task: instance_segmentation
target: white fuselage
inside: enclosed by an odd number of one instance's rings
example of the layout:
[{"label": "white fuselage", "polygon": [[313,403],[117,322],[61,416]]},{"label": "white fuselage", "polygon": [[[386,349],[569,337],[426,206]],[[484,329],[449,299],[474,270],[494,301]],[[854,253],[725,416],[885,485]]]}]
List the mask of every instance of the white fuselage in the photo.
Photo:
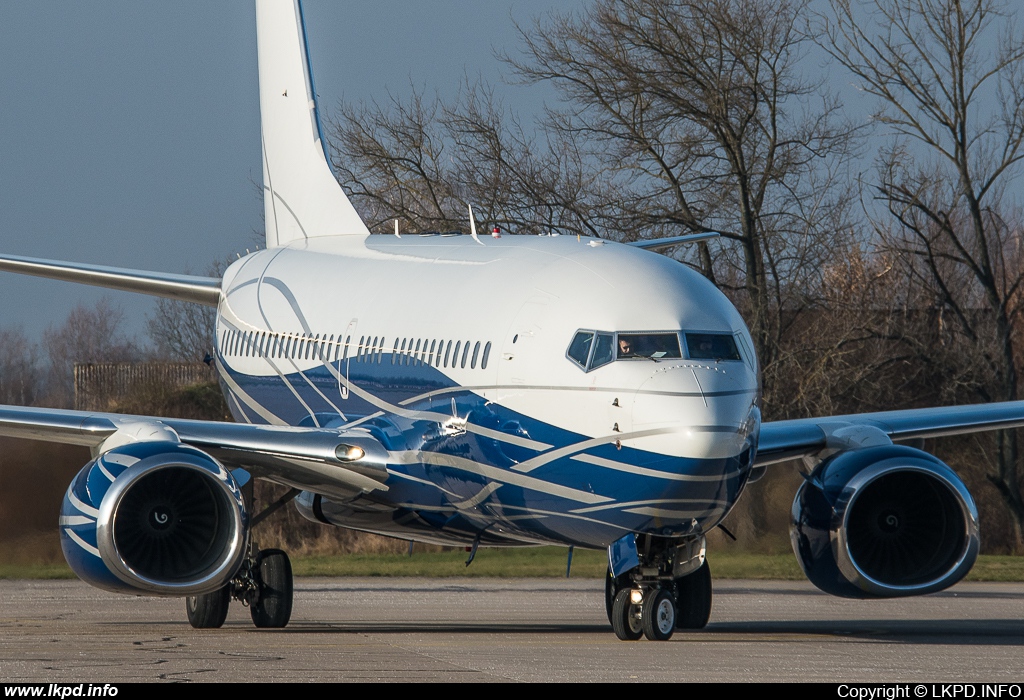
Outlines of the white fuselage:
[{"label": "white fuselage", "polygon": [[[757,370],[748,331],[734,306],[705,278],[670,258],[618,244],[566,236],[482,238],[478,241],[468,236],[410,235],[324,238],[255,253],[233,264],[224,276],[224,298],[218,310],[218,357],[229,401],[237,419],[261,423],[325,425],[342,429],[373,419],[395,419],[404,426],[434,422],[442,432],[461,429],[521,451],[496,466],[508,473],[542,475],[544,466],[602,469],[621,476],[679,471],[673,483],[679,487],[717,477],[736,480],[736,466],[686,475],[695,463],[724,464],[755,444],[759,422]],[[587,371],[566,355],[575,334],[582,330],[613,332],[715,333],[733,336],[743,361],[689,360],[685,347],[680,359],[621,359]],[[502,425],[476,422],[466,396],[480,400]],[[659,475],[651,501],[680,501],[678,490],[667,493]],[[723,518],[731,503],[720,503],[706,519],[711,525]],[[536,425],[561,437],[543,439]],[[686,466],[672,467],[671,458],[684,458]],[[430,445],[415,444],[410,449],[430,452]]]}]

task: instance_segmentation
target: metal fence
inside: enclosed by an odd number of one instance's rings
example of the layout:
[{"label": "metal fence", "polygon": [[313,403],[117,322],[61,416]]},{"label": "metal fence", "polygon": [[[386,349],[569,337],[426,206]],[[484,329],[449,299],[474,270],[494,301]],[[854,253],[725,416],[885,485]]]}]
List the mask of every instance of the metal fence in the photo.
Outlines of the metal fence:
[{"label": "metal fence", "polygon": [[183,387],[217,381],[217,377],[214,368],[202,363],[141,362],[137,363],[118,363],[74,364],[74,401],[76,410],[102,411],[132,395],[156,386],[169,387]]}]

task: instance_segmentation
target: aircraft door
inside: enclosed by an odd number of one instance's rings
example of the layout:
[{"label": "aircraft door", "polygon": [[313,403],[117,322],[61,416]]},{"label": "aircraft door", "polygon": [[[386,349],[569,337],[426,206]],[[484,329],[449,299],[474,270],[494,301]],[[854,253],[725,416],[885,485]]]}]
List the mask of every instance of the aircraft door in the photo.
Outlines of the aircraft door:
[{"label": "aircraft door", "polygon": [[349,395],[349,390],[348,386],[349,378],[349,370],[354,343],[358,343],[358,338],[355,338],[358,322],[358,318],[353,318],[348,325],[345,332],[340,340],[342,347],[342,357],[339,368],[339,392],[342,400],[348,399]]},{"label": "aircraft door", "polygon": [[530,375],[530,367],[542,361],[537,352],[539,340],[546,318],[555,299],[554,296],[537,290],[523,305],[508,330],[502,348],[501,359],[498,371],[498,384],[526,384]]}]

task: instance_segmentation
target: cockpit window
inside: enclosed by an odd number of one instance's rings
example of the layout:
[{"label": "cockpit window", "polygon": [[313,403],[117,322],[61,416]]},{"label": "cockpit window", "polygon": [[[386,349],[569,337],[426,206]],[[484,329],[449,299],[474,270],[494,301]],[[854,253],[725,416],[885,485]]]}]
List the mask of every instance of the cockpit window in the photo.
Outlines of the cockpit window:
[{"label": "cockpit window", "polygon": [[586,368],[594,333],[585,331],[580,331],[574,336],[567,353],[568,357],[579,364],[582,368]]},{"label": "cockpit window", "polygon": [[632,359],[636,358],[659,359],[678,359],[682,357],[679,342],[679,336],[675,333],[619,333],[617,337],[616,359]]},{"label": "cockpit window", "polygon": [[590,365],[590,370],[607,364],[615,359],[614,346],[614,336],[610,333],[597,333],[594,352]]},{"label": "cockpit window", "polygon": [[689,359],[722,360],[742,361],[733,336],[724,334],[696,333],[686,333],[685,337]]}]

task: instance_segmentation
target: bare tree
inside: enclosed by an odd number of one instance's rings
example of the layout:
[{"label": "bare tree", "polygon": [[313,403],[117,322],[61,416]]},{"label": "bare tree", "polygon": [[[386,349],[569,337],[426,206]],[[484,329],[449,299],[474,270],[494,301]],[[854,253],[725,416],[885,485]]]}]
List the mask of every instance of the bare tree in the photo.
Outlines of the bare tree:
[{"label": "bare tree", "polygon": [[[995,0],[874,0],[864,15],[847,0],[832,0],[833,15],[823,23],[828,50],[857,77],[861,89],[880,100],[876,121],[888,131],[889,141],[878,157],[877,176],[870,190],[884,209],[875,219],[875,229],[887,248],[900,256],[910,280],[944,328],[936,353],[954,347],[984,371],[965,380],[979,400],[1016,400],[1019,395],[1020,332],[1024,277],[1021,212],[1010,188],[1024,153],[1024,39],[1005,7]],[[1019,442],[1013,433],[999,432],[996,466],[988,476],[1014,515],[1018,548],[1023,546],[1024,515]]]},{"label": "bare tree", "polygon": [[372,231],[390,232],[392,218],[401,219],[403,231],[466,230],[468,226],[467,204],[472,203],[479,223],[499,226],[514,233],[541,233],[552,232],[597,234],[587,210],[588,194],[600,186],[571,140],[537,138],[496,98],[492,88],[480,82],[464,85],[459,96],[448,104],[437,98],[428,101],[416,91],[406,103],[393,97],[385,104],[342,105],[332,123],[335,170]]},{"label": "bare tree", "polygon": [[342,105],[331,125],[337,153],[333,159],[336,172],[372,231],[378,230],[392,217],[403,218],[419,230],[444,230],[454,227],[463,206],[454,199],[453,177],[446,159],[450,144],[446,142],[439,118],[441,106],[437,100],[428,105],[421,94],[414,92],[410,102],[404,103],[392,96],[387,107],[377,103],[358,105]]},{"label": "bare tree", "polygon": [[680,231],[721,231],[726,244],[701,245],[695,264],[721,287],[739,292],[736,301],[746,314],[766,373],[766,394],[772,393],[773,368],[788,327],[811,302],[807,297],[837,238],[852,235],[847,220],[851,192],[842,177],[855,131],[838,116],[837,104],[797,67],[810,45],[799,30],[807,9],[802,1],[730,0],[601,0],[578,16],[555,17],[522,32],[527,57],[510,61],[524,81],[552,81],[560,91],[567,108],[551,113],[548,126],[558,134],[588,147],[587,157],[599,163],[606,183],[604,199],[591,205],[605,229],[615,237],[677,235]]},{"label": "bare tree", "polygon": [[17,328],[0,329],[0,347],[3,351],[0,355],[0,404],[32,405],[40,392],[42,376],[35,355],[37,350],[29,341],[21,330]]},{"label": "bare tree", "polygon": [[122,331],[124,312],[106,297],[102,297],[92,308],[80,305],[71,310],[64,324],[59,327],[52,327],[44,332],[42,343],[49,361],[48,395],[47,402],[59,407],[70,407],[73,402],[73,368],[75,363],[134,361],[140,359],[142,352]]},{"label": "bare tree", "polygon": [[[213,308],[192,303],[161,298],[157,301],[155,313],[148,320],[148,334],[154,345],[156,355],[161,358],[182,362],[202,362],[208,354],[212,354],[215,343],[216,314]],[[229,262],[224,261],[211,264],[205,272],[208,277],[221,277]]]},{"label": "bare tree", "polygon": [[814,305],[808,291],[820,288],[820,270],[853,232],[848,221],[852,189],[843,177],[854,131],[838,117],[837,104],[796,68],[810,45],[798,30],[806,11],[804,3],[761,0],[602,0],[580,15],[543,19],[529,32],[523,30],[524,58],[507,60],[525,82],[551,82],[559,88],[565,109],[550,112],[546,124],[534,129],[523,126],[483,84],[464,85],[459,99],[447,104],[416,95],[406,103],[393,98],[385,105],[342,106],[334,124],[339,178],[375,230],[389,231],[391,216],[406,220],[413,230],[465,229],[466,201],[473,202],[482,221],[526,233],[557,231],[626,240],[714,230],[724,233],[726,244],[700,245],[694,264],[731,294],[748,317],[766,373],[766,394],[772,395],[781,349],[802,310]]}]

